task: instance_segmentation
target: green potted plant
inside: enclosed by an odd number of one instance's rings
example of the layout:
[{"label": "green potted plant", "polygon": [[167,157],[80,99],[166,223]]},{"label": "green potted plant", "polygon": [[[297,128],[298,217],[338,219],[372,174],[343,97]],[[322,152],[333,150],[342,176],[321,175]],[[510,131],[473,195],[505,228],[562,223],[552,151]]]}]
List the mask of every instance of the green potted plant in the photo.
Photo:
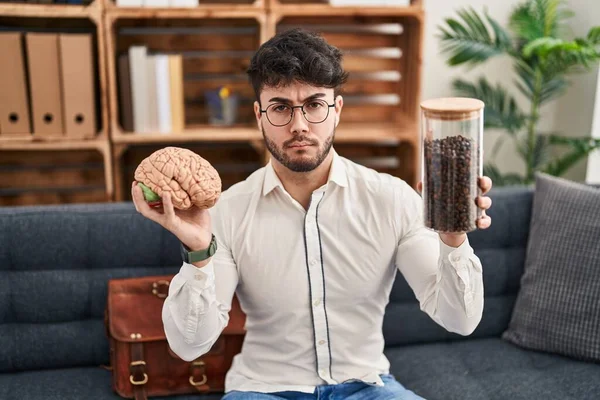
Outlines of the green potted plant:
[{"label": "green potted plant", "polygon": [[[566,76],[593,68],[600,57],[600,26],[592,27],[585,38],[566,39],[567,19],[573,15],[561,0],[526,0],[511,12],[507,31],[485,11],[482,16],[471,8],[458,10],[458,18],[447,18],[439,29],[443,53],[448,55],[447,63],[452,66],[461,65],[478,65],[497,55],[507,55],[512,59],[515,78],[514,86],[525,96],[529,104],[529,110],[522,110],[513,96],[501,84],[493,85],[483,76],[473,83],[459,78],[453,81],[453,87],[459,96],[478,98],[485,103],[485,128],[501,128],[512,141],[526,165],[525,174],[502,174],[494,161],[485,164],[484,173],[492,178],[497,185],[520,184],[532,184],[536,171],[542,171],[555,176],[562,175],[579,160],[600,146],[600,140],[587,137],[566,137],[555,133],[545,134],[539,131],[540,108],[564,93],[569,84]],[[555,145],[566,146],[568,150],[559,157],[550,158],[550,148]],[[499,140],[491,154],[492,161],[503,141]]]}]

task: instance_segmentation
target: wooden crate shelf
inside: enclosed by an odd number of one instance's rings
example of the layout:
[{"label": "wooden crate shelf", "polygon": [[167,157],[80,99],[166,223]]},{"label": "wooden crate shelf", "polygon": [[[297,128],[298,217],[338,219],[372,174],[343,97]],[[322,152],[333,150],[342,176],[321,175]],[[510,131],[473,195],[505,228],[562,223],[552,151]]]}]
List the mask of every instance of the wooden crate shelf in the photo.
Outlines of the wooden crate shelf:
[{"label": "wooden crate shelf", "polygon": [[[259,159],[264,159],[259,143],[261,136],[253,123],[252,109],[253,91],[244,74],[253,53],[267,37],[265,13],[250,6],[226,5],[211,8],[207,5],[193,9],[129,10],[112,10],[105,15],[109,40],[107,42],[109,85],[109,101],[111,112],[111,135],[115,173],[116,200],[122,200],[126,194],[123,190],[123,181],[129,180],[123,165],[125,153],[133,147],[141,148],[145,145],[166,145],[170,143],[189,146],[199,143],[221,142],[250,144],[250,151],[257,150]],[[134,45],[146,45],[149,53],[183,54],[185,121],[185,131],[169,134],[126,132],[121,123],[117,69],[117,58]],[[208,108],[205,103],[204,92],[226,85],[242,97],[238,126],[222,127],[208,125]],[[157,12],[157,18],[148,18]]]},{"label": "wooden crate shelf", "polygon": [[[160,143],[164,144],[173,143],[202,142],[241,142],[262,141],[262,136],[256,126],[219,127],[198,125],[189,127],[183,132],[167,134],[161,133],[145,133],[141,134],[123,133],[112,136],[113,143],[126,144]],[[414,143],[416,139],[414,133],[416,125],[408,120],[400,124],[384,123],[377,124],[365,123],[353,124],[341,123],[336,130],[336,143],[377,143],[398,144],[404,142]]]},{"label": "wooden crate shelf", "polygon": [[400,161],[397,174],[416,188],[419,157],[418,134],[418,107],[420,96],[423,20],[423,11],[418,3],[407,7],[334,7],[327,4],[304,4],[299,8],[297,4],[272,2],[269,18],[274,34],[297,27],[319,32],[329,42],[344,52],[343,68],[349,72],[349,78],[341,93],[345,100],[339,128],[338,143],[352,142],[396,144],[396,153]]},{"label": "wooden crate shelf", "polygon": [[114,0],[96,0],[104,2],[104,8],[107,13],[126,15],[130,15],[138,13],[141,17],[153,14],[151,11],[157,12],[159,16],[184,15],[201,18],[204,18],[215,13],[225,15],[231,15],[231,13],[245,13],[249,12],[264,11],[266,7],[265,5],[267,0],[223,0],[201,1],[199,5],[195,7],[183,7],[179,8],[173,7],[121,7],[117,6]]},{"label": "wooden crate shelf", "polygon": [[257,140],[261,140],[260,132],[255,128],[247,127],[232,127],[222,128],[207,126],[189,126],[182,132],[168,134],[158,133],[150,133],[136,134],[126,133],[113,135],[113,143],[126,144],[159,143],[165,144],[170,143],[205,142],[217,142],[221,141],[228,142],[247,142]]},{"label": "wooden crate shelf", "polygon": [[13,3],[0,3],[0,16],[6,16],[40,18],[87,18],[95,22],[100,23],[102,18],[103,9],[102,0],[96,0],[88,5],[45,4]]},{"label": "wooden crate shelf", "polygon": [[71,202],[102,202],[111,201],[112,196],[108,196],[106,189],[107,170],[103,156],[88,142],[79,145],[75,152],[65,142],[55,143],[35,143],[27,147],[19,147],[16,143],[7,148],[7,143],[2,143],[2,161],[0,165],[0,206],[14,205],[57,204]]},{"label": "wooden crate shelf", "polygon": [[[189,149],[201,155],[219,172],[223,189],[226,189],[232,185],[244,179],[263,165],[263,161],[255,151],[251,143],[241,141],[239,142],[190,142],[177,144],[178,146]],[[148,143],[122,148],[121,161],[119,165],[120,171],[125,178],[116,184],[117,200],[122,201],[127,201],[131,199],[131,185],[135,170],[142,160],[150,154],[165,145],[157,143]],[[116,147],[122,147],[118,143]]]},{"label": "wooden crate shelf", "polygon": [[[93,42],[94,74],[96,78],[95,96],[96,102],[96,134],[92,137],[83,138],[67,136],[66,134],[53,136],[38,135],[34,132],[30,134],[0,134],[0,151],[5,155],[0,157],[3,161],[0,165],[6,167],[5,161],[16,154],[20,154],[33,160],[39,158],[42,153],[48,154],[48,160],[54,154],[57,161],[66,154],[85,152],[96,153],[102,161],[104,181],[100,183],[104,193],[101,197],[98,193],[98,181],[91,185],[80,185],[80,190],[75,188],[75,192],[89,189],[95,193],[90,195],[83,193],[72,198],[88,201],[110,201],[113,197],[113,170],[109,138],[109,120],[106,90],[107,86],[105,63],[105,39],[102,0],[97,0],[87,6],[63,5],[0,3],[0,24],[7,30],[63,33],[76,32],[91,32]],[[51,201],[60,201],[65,196],[53,195],[47,191],[52,189],[48,187],[44,189],[46,195],[39,197]],[[12,191],[26,190],[17,174],[12,185],[19,185]],[[23,191],[23,204],[30,204],[32,197]],[[69,190],[64,187],[56,190],[62,192]],[[13,197],[17,203],[19,196]]]},{"label": "wooden crate shelf", "polygon": [[372,16],[376,15],[385,16],[396,16],[419,15],[423,12],[422,4],[421,0],[412,0],[408,6],[381,6],[365,5],[355,6],[351,5],[343,6],[332,5],[328,0],[269,0],[268,8],[270,12],[277,14],[296,15],[313,15],[318,16],[327,15],[336,16],[343,15]]},{"label": "wooden crate shelf", "polygon": [[[116,138],[125,133],[120,121],[119,92],[117,74],[117,58],[133,45],[146,45],[149,52],[180,53],[184,58],[186,125],[202,123],[206,123],[207,111],[204,103],[203,94],[205,90],[211,90],[223,85],[227,85],[246,98],[246,102],[250,102],[251,88],[243,75],[252,53],[266,38],[264,27],[266,17],[258,12],[248,12],[238,13],[231,17],[225,16],[217,12],[211,13],[209,17],[191,17],[180,10],[161,10],[161,19],[147,19],[146,11],[128,13],[106,13],[106,23],[108,34],[107,49],[108,81],[109,87],[108,94],[111,113],[111,136]],[[224,35],[223,24],[239,31]],[[245,123],[250,122],[248,112],[245,112]],[[124,30],[128,34],[119,34]]]},{"label": "wooden crate shelf", "polygon": [[305,4],[301,6],[294,4],[284,4],[271,9],[271,14],[277,18],[281,18],[285,16],[313,16],[317,17],[340,16],[365,17],[379,16],[386,17],[392,16],[399,17],[413,17],[421,19],[424,14],[422,8],[418,6],[396,7],[375,7],[371,6],[365,7],[339,7],[326,4]]},{"label": "wooden crate shelf", "polygon": [[254,7],[238,7],[226,6],[215,8],[205,5],[193,8],[128,8],[114,7],[107,10],[106,14],[110,19],[123,18],[156,19],[160,19],[164,18],[169,19],[184,19],[239,18],[263,18],[263,14]]},{"label": "wooden crate shelf", "polygon": [[[254,51],[277,32],[296,26],[317,30],[330,42],[344,51],[344,68],[350,72],[350,78],[343,90],[344,106],[335,141],[339,153],[365,165],[397,175],[416,187],[418,166],[418,108],[421,74],[422,40],[424,13],[420,0],[413,0],[408,7],[336,7],[323,0],[207,0],[192,8],[171,8],[117,7],[114,0],[96,0],[87,6],[0,3],[0,22],[9,21],[8,25],[56,29],[64,22],[79,27],[88,19],[95,27],[97,48],[100,109],[99,129],[95,138],[82,140],[65,137],[40,138],[33,135],[21,137],[0,134],[0,152],[39,154],[53,152],[61,156],[79,151],[100,153],[103,166],[104,186],[108,201],[129,199],[127,184],[137,163],[151,152],[168,145],[186,147],[211,156],[211,160],[223,170],[228,185],[244,177],[267,161],[269,155],[255,122],[252,107],[254,95],[245,73]],[[184,131],[170,134],[126,132],[121,125],[117,68],[118,56],[130,46],[145,43],[151,53],[183,53],[185,82],[184,89],[186,120]],[[208,113],[203,93],[225,85],[243,96],[238,124],[226,127],[208,125]],[[51,201],[77,199],[85,201],[98,198],[97,170],[93,179],[72,190],[59,184],[55,185],[56,195]],[[31,203],[36,195],[32,195],[22,202]],[[229,27],[238,33],[225,32]],[[82,193],[74,195],[80,188]]]}]

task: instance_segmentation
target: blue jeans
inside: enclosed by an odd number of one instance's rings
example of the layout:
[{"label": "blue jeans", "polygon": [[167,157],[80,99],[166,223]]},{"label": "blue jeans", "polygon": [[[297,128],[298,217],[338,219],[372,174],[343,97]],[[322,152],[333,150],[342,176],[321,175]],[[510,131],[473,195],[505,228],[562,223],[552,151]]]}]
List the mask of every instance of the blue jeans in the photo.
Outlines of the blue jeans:
[{"label": "blue jeans", "polygon": [[381,377],[384,383],[383,387],[377,386],[373,386],[360,382],[352,382],[333,385],[324,385],[318,386],[312,394],[299,392],[290,391],[271,393],[266,393],[235,391],[228,392],[221,400],[426,400],[405,388],[391,375],[382,375]]}]

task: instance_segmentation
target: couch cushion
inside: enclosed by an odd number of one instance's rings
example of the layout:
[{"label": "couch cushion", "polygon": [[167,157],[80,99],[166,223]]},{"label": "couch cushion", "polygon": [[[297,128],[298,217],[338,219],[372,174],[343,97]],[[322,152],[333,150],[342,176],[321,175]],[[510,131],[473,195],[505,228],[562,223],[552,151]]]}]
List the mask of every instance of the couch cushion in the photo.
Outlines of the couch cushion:
[{"label": "couch cushion", "polygon": [[0,207],[0,272],[4,278],[0,282],[0,372],[19,371],[31,369],[60,368],[107,364],[109,355],[103,322],[108,279],[138,276],[176,274],[181,264],[178,242],[175,237],[155,223],[138,214],[131,203],[29,207]]},{"label": "couch cushion", "polygon": [[[90,399],[99,400],[123,400],[111,389],[111,376],[109,371],[96,367],[77,368],[48,370],[0,374],[0,400],[75,400]],[[152,397],[152,400],[216,400],[221,399],[222,395],[217,393],[208,395],[187,395],[166,397]]]},{"label": "couch cushion", "polygon": [[535,399],[554,400],[596,400],[600,391],[600,365],[573,360],[565,357],[526,350],[497,338],[487,338],[387,348],[386,353],[392,364],[391,371],[399,382],[428,400],[530,400]]},{"label": "couch cushion", "polygon": [[[493,221],[490,228],[469,233],[469,241],[483,265],[483,272],[485,304],[481,323],[469,338],[499,336],[507,329],[523,269],[527,243],[530,214],[533,192],[529,187],[494,188],[490,193],[494,205],[488,212]],[[465,339],[465,337],[448,332],[436,323],[420,309],[413,292],[402,275],[398,274],[390,296],[390,303],[387,308],[383,328],[386,344],[390,346],[427,342],[450,339]]]},{"label": "couch cushion", "polygon": [[534,198],[530,238],[524,272],[510,325],[502,337],[516,344],[531,349],[551,352],[584,360],[600,362],[600,313],[598,308],[600,301],[600,190],[581,184],[539,173],[536,177],[536,189]]}]

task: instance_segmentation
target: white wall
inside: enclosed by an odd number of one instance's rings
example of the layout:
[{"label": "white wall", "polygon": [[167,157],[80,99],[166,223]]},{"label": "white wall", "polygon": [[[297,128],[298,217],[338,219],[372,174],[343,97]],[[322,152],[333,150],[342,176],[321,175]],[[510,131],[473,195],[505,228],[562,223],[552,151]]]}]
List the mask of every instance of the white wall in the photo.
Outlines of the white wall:
[{"label": "white wall", "polygon": [[[484,75],[493,84],[500,82],[514,95],[527,112],[527,104],[512,83],[515,77],[510,59],[504,56],[493,58],[482,65],[472,69],[464,67],[449,67],[446,63],[447,56],[441,54],[438,26],[442,24],[444,18],[455,17],[458,9],[470,6],[480,12],[487,9],[492,16],[506,28],[510,12],[523,0],[424,0],[426,16],[425,35],[425,44],[423,62],[423,74],[422,99],[454,95],[450,84],[454,78],[459,76],[470,81]],[[564,96],[541,109],[542,117],[540,128],[545,131],[560,131],[571,136],[590,136],[597,75],[594,71],[586,74],[571,77],[573,84]],[[585,35],[591,26],[600,25],[600,1],[580,0],[569,0],[568,5],[575,12],[575,16],[569,20],[574,35]],[[524,172],[524,166],[510,141],[506,140],[496,160],[504,172]],[[484,136],[484,151],[487,162],[496,139],[507,137],[506,133],[487,130]],[[564,176],[570,179],[581,181],[585,180],[586,160],[582,160]]]},{"label": "white wall", "polygon": [[[588,159],[587,167],[586,182],[596,184],[600,184],[600,151],[594,151]],[[598,77],[596,91],[595,103],[592,124],[592,137],[600,139],[600,68],[598,71]]]}]

